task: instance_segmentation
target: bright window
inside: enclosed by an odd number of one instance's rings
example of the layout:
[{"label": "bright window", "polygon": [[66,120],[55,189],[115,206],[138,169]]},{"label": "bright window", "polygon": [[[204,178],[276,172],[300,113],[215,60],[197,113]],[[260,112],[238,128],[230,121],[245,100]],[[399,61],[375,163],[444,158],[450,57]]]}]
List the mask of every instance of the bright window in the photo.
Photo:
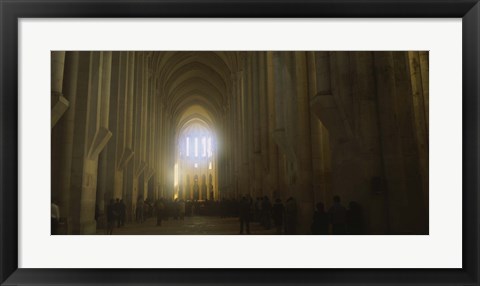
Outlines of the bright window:
[{"label": "bright window", "polygon": [[203,137],[202,140],[203,154],[202,153],[203,157],[206,157],[207,150],[206,137]]},{"label": "bright window", "polygon": [[199,138],[195,137],[195,147],[194,145],[195,150],[194,151],[195,157],[198,157],[198,139]]}]

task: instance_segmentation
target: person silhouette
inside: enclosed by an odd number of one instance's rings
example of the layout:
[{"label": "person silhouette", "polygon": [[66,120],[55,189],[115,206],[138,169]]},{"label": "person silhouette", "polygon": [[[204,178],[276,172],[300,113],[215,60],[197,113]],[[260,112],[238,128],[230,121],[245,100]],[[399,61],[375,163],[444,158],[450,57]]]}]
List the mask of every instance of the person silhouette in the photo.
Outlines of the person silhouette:
[{"label": "person silhouette", "polygon": [[112,199],[111,198],[110,203],[107,207],[107,234],[112,236],[113,232],[114,225],[116,218],[115,205],[115,201]]},{"label": "person silhouette", "polygon": [[291,197],[286,201],[285,212],[285,233],[288,234],[295,234],[296,232],[297,218],[297,207],[296,200],[292,197]]},{"label": "person silhouette", "polygon": [[282,234],[282,228],[284,219],[285,209],[284,205],[278,197],[272,207],[272,216],[276,230],[277,235],[278,234]]},{"label": "person silhouette", "polygon": [[320,202],[316,204],[316,210],[314,213],[313,217],[313,221],[311,227],[312,234],[317,235],[324,235],[328,234],[328,230],[329,222],[328,216],[324,209],[324,204]]},{"label": "person silhouette", "polygon": [[333,200],[333,204],[331,208],[329,210],[330,221],[332,225],[332,233],[335,235],[342,235],[346,234],[347,213],[346,209],[342,204],[341,206],[341,201],[339,196],[334,196]]},{"label": "person silhouette", "polygon": [[268,197],[269,196],[264,196],[262,202],[262,223],[265,228],[267,230],[271,228],[271,208],[272,206]]},{"label": "person silhouette", "polygon": [[250,219],[250,203],[248,199],[244,196],[243,196],[239,204],[239,210],[240,230],[240,234],[243,234],[244,230],[244,224],[246,227],[246,233],[250,235],[250,229],[249,225]]},{"label": "person silhouette", "polygon": [[363,216],[360,204],[352,200],[349,204],[349,208],[347,211],[347,230],[349,234],[355,235],[359,235],[363,233]]}]

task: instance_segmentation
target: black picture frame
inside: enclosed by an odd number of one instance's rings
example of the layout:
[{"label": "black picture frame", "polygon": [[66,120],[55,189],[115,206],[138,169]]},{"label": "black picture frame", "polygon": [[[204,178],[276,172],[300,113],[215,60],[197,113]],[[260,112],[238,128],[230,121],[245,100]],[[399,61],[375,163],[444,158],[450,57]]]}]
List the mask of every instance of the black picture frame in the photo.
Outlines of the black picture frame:
[{"label": "black picture frame", "polygon": [[[256,1],[218,0],[148,0],[140,1],[130,0],[116,1],[66,0],[62,1],[52,0],[26,1],[0,0],[1,29],[0,40],[1,45],[0,108],[0,168],[1,198],[0,217],[0,280],[3,285],[33,284],[38,285],[97,284],[159,284],[163,285],[190,284],[279,284],[386,284],[414,284],[479,285],[479,241],[478,198],[479,101],[480,5],[477,0],[424,0],[402,1],[373,0],[365,1],[341,0],[300,0],[262,0]],[[457,269],[161,269],[18,269],[18,260],[18,130],[18,18],[55,18],[67,18],[158,17],[363,17],[386,18],[394,17],[411,18],[462,18],[463,72],[462,118],[463,122],[463,231],[463,269]]]}]

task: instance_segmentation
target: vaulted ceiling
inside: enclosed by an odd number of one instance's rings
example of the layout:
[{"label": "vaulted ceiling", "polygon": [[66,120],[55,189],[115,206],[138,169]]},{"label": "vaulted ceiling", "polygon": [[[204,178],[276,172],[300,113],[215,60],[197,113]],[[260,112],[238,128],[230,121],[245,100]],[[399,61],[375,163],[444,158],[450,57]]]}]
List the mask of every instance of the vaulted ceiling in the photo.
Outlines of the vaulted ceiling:
[{"label": "vaulted ceiling", "polygon": [[227,105],[232,83],[232,76],[239,68],[239,52],[203,51],[167,51],[165,52],[152,52],[152,72],[158,77],[157,88],[162,101],[166,105],[166,109],[173,119],[173,123],[178,131],[196,120],[200,120],[212,130],[221,125],[224,110]]}]

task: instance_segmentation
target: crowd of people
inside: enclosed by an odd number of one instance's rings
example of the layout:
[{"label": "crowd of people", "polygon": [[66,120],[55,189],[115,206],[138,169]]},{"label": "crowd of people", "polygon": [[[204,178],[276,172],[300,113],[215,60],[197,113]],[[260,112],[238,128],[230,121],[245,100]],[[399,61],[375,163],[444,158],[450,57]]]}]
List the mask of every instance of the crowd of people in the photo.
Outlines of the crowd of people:
[{"label": "crowd of people", "polygon": [[[299,224],[298,207],[295,198],[289,197],[284,204],[279,197],[272,203],[268,196],[258,197],[254,200],[248,194],[239,200],[205,201],[186,201],[182,199],[171,200],[162,198],[155,201],[145,200],[141,197],[138,198],[133,215],[133,221],[140,224],[146,221],[146,219],[152,217],[156,218],[156,225],[161,226],[163,221],[171,219],[176,220],[183,220],[187,216],[218,216],[222,218],[231,217],[238,217],[240,224],[240,234],[251,234],[250,223],[256,223],[266,230],[274,229],[276,234],[284,234],[288,235],[297,234],[297,228]],[[349,203],[348,209],[343,206],[339,196],[335,196],[331,207],[327,211],[322,201],[316,204],[311,224],[311,234],[320,235],[332,234],[336,235],[353,234],[363,234],[363,217],[361,205],[353,201]],[[107,234],[112,234],[115,226],[119,228],[125,225],[127,207],[122,199],[111,199],[106,211],[107,226],[106,230]],[[95,211],[95,219],[98,220],[98,206]]]},{"label": "crowd of people", "polygon": [[[248,196],[243,196],[239,204],[239,208],[240,234],[250,234],[250,222],[255,222],[260,224],[267,230],[275,227],[275,234],[284,234],[291,235],[297,233],[298,219],[296,200],[292,197],[288,198],[284,205],[281,199],[277,198],[273,204],[269,200],[268,196],[262,197],[258,197],[255,202]],[[350,202],[348,210],[341,204],[341,200],[339,196],[334,196],[332,206],[327,212],[322,202],[317,203],[311,224],[311,234],[320,235],[325,235],[329,234],[338,235],[343,235],[347,234],[356,235],[363,234],[363,216],[361,206],[355,202]]]},{"label": "crowd of people", "polygon": [[264,227],[264,229],[268,230],[275,226],[276,234],[295,234],[297,225],[297,205],[295,199],[292,197],[288,198],[284,206],[281,200],[277,198],[273,204],[271,202],[268,196],[261,197],[257,197],[255,201],[249,196],[243,196],[239,204],[240,234],[243,234],[245,229],[247,234],[250,234],[250,222],[254,222],[259,224]]},{"label": "crowd of people", "polygon": [[[137,201],[133,216],[134,216],[133,221],[140,224],[145,222],[149,218],[155,216],[157,220],[157,226],[161,226],[162,220],[167,220],[171,217],[176,220],[178,219],[183,220],[186,213],[186,204],[184,200],[171,200],[159,199],[153,202],[149,200],[144,200],[140,196]],[[126,214],[127,209],[123,200],[117,198],[116,200],[111,199],[106,211],[106,220],[107,224],[106,229],[107,234],[112,234],[115,226],[118,228],[125,226]],[[98,222],[99,216],[98,206],[96,206],[95,214],[95,218]]]},{"label": "crowd of people", "polygon": [[331,234],[338,235],[343,235],[347,234],[354,235],[358,235],[363,234],[363,215],[361,206],[356,202],[350,201],[348,209],[341,204],[341,200],[339,196],[334,196],[333,200],[333,204],[327,213],[323,203],[317,203],[315,212],[313,216],[313,220],[311,228],[312,234],[329,234],[331,229]]},{"label": "crowd of people", "polygon": [[[113,234],[113,229],[115,225],[119,228],[125,226],[126,212],[126,207],[125,203],[121,200],[117,198],[116,200],[111,199],[106,211],[107,217],[107,234]],[[100,214],[99,213],[98,207],[96,204],[95,215],[95,220],[99,221],[98,220]]]}]

